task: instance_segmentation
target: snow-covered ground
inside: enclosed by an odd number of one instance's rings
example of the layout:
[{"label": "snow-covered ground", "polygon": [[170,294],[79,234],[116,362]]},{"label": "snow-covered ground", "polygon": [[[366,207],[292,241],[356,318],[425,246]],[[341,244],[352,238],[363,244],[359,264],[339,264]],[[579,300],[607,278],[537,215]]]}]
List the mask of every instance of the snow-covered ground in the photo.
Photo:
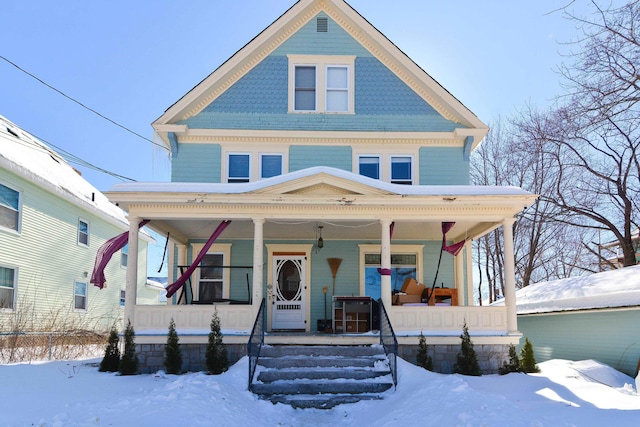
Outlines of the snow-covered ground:
[{"label": "snow-covered ground", "polygon": [[399,380],[397,390],[387,392],[384,400],[342,405],[330,410],[297,409],[260,400],[247,390],[248,360],[244,357],[221,376],[208,376],[202,373],[191,373],[179,376],[164,374],[129,376],[97,372],[97,360],[32,364],[0,365],[0,426],[32,426],[47,427],[78,426],[181,426],[387,426],[554,426],[640,426],[640,395],[636,393],[633,379],[595,361],[575,362],[556,360],[540,363],[542,373],[533,375],[517,374],[471,377],[431,373],[400,359],[398,368]]}]

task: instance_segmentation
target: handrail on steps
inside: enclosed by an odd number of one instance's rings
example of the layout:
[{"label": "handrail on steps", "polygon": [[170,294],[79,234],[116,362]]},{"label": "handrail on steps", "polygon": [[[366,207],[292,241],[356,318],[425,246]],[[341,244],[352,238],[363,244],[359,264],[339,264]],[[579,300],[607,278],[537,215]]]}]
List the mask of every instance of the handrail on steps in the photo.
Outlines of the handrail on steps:
[{"label": "handrail on steps", "polygon": [[394,386],[397,386],[397,363],[398,343],[397,338],[390,321],[389,317],[382,301],[382,299],[379,299],[380,313],[380,344],[382,345],[389,360],[391,373],[392,375]]},{"label": "handrail on steps", "polygon": [[264,344],[264,340],[266,320],[265,301],[263,297],[247,346],[247,354],[249,358],[249,365],[248,388],[252,392],[252,384],[261,350]]}]

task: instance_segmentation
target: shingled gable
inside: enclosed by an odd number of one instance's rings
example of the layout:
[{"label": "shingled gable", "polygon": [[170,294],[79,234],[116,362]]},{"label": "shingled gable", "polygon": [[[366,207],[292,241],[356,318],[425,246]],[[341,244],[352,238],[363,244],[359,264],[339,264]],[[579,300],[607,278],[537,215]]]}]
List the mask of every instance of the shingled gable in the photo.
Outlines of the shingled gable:
[{"label": "shingled gable", "polygon": [[[333,20],[401,80],[446,119],[461,124],[454,132],[456,138],[473,137],[471,150],[476,147],[488,131],[488,127],[457,99],[453,96],[348,4],[343,0],[300,0],[275,21],[168,109],[152,125],[167,146],[171,146],[169,133],[183,135],[190,131],[187,125],[178,123],[199,113],[317,15],[323,12]],[[267,136],[261,131],[262,137]]]}]

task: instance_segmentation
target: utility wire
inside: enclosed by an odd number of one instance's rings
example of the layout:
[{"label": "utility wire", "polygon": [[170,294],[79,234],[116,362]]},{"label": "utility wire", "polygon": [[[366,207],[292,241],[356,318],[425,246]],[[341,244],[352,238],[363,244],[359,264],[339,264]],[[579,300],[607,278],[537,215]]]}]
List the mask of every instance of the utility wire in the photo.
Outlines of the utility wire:
[{"label": "utility wire", "polygon": [[109,118],[68,95],[29,72],[19,66],[0,54],[0,59],[5,61],[22,72],[26,74],[52,90],[56,92],[75,103],[104,119],[115,125],[152,144],[167,150],[165,146],[145,137],[121,124]]}]

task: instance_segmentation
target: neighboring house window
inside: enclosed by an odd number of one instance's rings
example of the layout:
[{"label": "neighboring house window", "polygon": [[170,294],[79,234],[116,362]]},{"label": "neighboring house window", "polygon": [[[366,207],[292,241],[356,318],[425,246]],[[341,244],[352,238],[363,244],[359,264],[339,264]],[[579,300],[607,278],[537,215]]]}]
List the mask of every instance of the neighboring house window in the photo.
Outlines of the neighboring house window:
[{"label": "neighboring house window", "polygon": [[74,308],[78,310],[87,310],[87,283],[83,282],[76,281],[74,285]]},{"label": "neighboring house window", "polygon": [[359,167],[358,174],[365,176],[375,179],[380,179],[380,156],[359,156]]},{"label": "neighboring house window", "polygon": [[289,63],[289,112],[342,113],[354,113],[354,71],[355,56],[326,56],[288,55]]},{"label": "neighboring house window", "polygon": [[242,183],[250,181],[250,165],[251,163],[249,154],[228,154],[227,171],[227,183]]},{"label": "neighboring house window", "polygon": [[89,246],[89,224],[86,220],[79,219],[78,224],[78,244],[84,245],[85,246]]},{"label": "neighboring house window", "polygon": [[200,265],[199,290],[199,301],[210,301],[222,299],[224,291],[224,273],[223,269],[224,261],[224,255],[221,253],[206,254]]},{"label": "neighboring house window", "polygon": [[16,282],[16,270],[12,268],[0,266],[0,309],[13,309],[14,307],[15,292]]},{"label": "neighboring house window", "polygon": [[120,298],[119,305],[122,307],[126,306],[125,305],[125,299],[126,291],[124,290],[120,290]]},{"label": "neighboring house window", "polygon": [[20,217],[20,194],[19,192],[1,184],[0,185],[0,227],[6,228],[15,231],[19,231]]},{"label": "neighboring house window", "polygon": [[121,266],[123,267],[127,267],[128,261],[128,244],[124,244],[126,245],[121,249]]},{"label": "neighboring house window", "polygon": [[398,184],[402,184],[411,185],[413,182],[412,175],[413,177],[412,169],[412,157],[406,156],[391,156],[391,183]]},{"label": "neighboring house window", "polygon": [[[422,279],[421,272],[423,245],[393,245],[391,256],[391,291],[400,290],[406,278],[414,278],[420,283]],[[358,246],[360,247],[360,265],[362,278],[361,287],[361,291],[364,295],[369,296],[375,299],[381,298],[381,275],[378,270],[381,266],[381,262],[380,245],[371,245],[363,244]]]},{"label": "neighboring house window", "polygon": [[260,162],[261,178],[268,178],[276,176],[283,174],[282,173],[283,156],[279,154],[262,154],[260,157]]}]

